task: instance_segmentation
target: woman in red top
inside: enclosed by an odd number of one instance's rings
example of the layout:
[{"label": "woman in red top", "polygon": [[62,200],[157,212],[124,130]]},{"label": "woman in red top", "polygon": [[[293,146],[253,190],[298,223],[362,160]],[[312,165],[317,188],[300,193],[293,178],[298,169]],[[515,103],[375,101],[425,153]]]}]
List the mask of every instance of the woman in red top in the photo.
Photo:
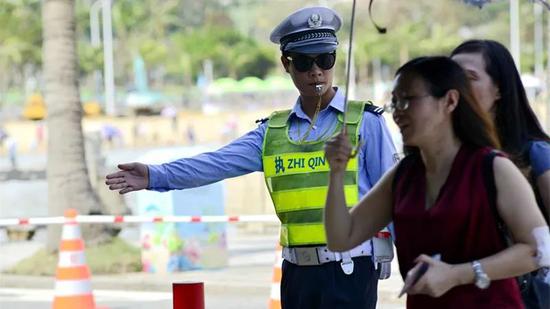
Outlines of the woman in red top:
[{"label": "woman in red top", "polygon": [[[343,184],[346,167],[352,148],[344,133],[327,142],[325,151],[331,170],[325,213],[325,224],[328,245],[331,250],[344,251],[371,237],[393,220],[396,234],[396,245],[401,273],[406,275],[407,308],[522,308],[518,287],[513,277],[534,270],[537,266],[535,259],[536,241],[531,234],[532,229],[545,224],[528,183],[511,161],[501,156],[493,157],[492,149],[499,146],[493,125],[475,102],[464,71],[448,57],[424,57],[410,61],[397,71],[390,107],[395,121],[402,133],[406,157],[383,177],[366,197],[349,212],[346,206]],[[515,244],[507,248],[496,225],[500,217],[513,236]],[[429,257],[439,255],[441,260]],[[417,281],[414,277],[423,273]]]}]

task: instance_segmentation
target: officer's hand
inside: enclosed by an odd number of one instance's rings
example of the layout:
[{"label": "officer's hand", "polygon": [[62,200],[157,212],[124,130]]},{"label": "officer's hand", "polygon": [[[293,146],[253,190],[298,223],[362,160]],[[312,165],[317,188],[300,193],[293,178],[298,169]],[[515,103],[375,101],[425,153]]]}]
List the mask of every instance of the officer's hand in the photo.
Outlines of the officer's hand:
[{"label": "officer's hand", "polygon": [[352,147],[350,142],[346,134],[345,130],[325,143],[325,156],[327,159],[330,166],[332,172],[341,172],[345,171],[348,162],[351,156],[352,151]]},{"label": "officer's hand", "polygon": [[124,164],[119,164],[118,167],[120,171],[107,175],[105,183],[108,185],[110,190],[119,190],[119,194],[124,194],[129,192],[141,190],[147,188],[149,184],[148,168],[147,165],[140,163],[128,163]]}]

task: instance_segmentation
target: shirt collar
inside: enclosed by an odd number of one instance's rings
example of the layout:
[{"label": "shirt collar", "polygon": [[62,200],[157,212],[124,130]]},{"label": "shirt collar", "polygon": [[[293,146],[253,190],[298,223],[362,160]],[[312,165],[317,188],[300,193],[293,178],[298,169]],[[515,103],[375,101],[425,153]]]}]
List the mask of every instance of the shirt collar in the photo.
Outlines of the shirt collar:
[{"label": "shirt collar", "polygon": [[[336,87],[334,87],[336,91],[335,95],[332,99],[327,107],[328,108],[332,108],[339,112],[343,113],[344,109],[344,96],[340,90]],[[289,115],[289,120],[291,116],[295,116],[304,119],[309,119],[309,118],[302,109],[300,97],[299,96],[290,114]]]}]

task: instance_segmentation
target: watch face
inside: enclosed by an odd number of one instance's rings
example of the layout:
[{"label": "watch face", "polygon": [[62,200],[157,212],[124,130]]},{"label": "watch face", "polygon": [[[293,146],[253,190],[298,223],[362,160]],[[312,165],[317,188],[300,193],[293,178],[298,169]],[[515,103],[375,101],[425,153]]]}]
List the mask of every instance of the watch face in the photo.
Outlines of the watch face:
[{"label": "watch face", "polygon": [[486,289],[488,288],[490,284],[490,280],[488,276],[485,274],[481,274],[477,276],[475,283],[476,286],[481,289]]}]

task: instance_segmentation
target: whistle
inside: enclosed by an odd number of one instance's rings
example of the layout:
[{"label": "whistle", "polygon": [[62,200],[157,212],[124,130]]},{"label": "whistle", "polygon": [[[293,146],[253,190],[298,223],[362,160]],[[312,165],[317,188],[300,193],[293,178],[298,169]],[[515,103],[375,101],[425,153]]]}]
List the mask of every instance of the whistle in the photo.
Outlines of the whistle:
[{"label": "whistle", "polygon": [[321,95],[322,94],[323,86],[319,84],[315,85],[315,92],[319,95]]}]

